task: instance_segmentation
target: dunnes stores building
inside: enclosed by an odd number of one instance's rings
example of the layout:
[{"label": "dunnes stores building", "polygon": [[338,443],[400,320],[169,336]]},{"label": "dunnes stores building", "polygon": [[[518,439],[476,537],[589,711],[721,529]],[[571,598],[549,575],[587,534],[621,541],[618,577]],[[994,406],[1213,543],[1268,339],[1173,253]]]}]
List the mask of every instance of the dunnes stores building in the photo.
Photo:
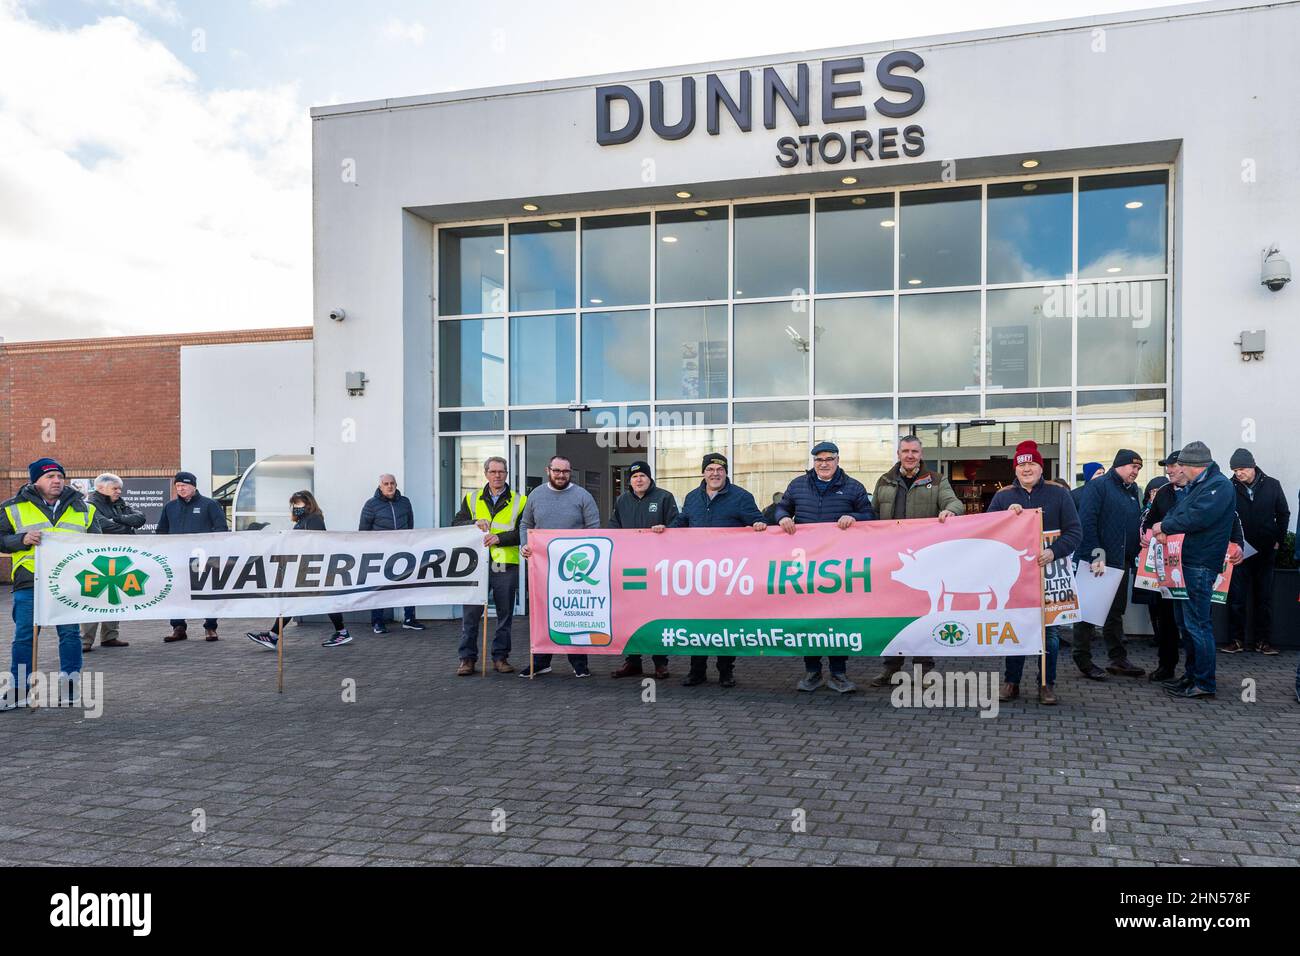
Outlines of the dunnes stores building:
[{"label": "dunnes stores building", "polygon": [[764,504],[807,464],[815,440],[837,441],[845,468],[869,485],[892,463],[898,435],[915,432],[973,512],[1012,476],[1010,457],[1019,440],[1037,439],[1051,475],[1074,481],[1083,464],[1131,447],[1146,459],[1145,480],[1169,447],[1204,439],[1224,468],[1233,449],[1243,445],[1294,494],[1300,479],[1294,376],[1300,338],[1300,290],[1283,282],[1300,247],[1300,4],[1215,3],[744,60],[318,108],[313,111],[316,488],[327,515],[354,515],[381,471],[396,473],[423,526],[449,525],[460,495],[483,482],[481,461],[496,453],[510,460],[513,485],[537,486],[552,453],[564,453],[607,517],[629,463],[645,457],[679,498],[698,482],[701,454],[724,450],[734,478]]}]

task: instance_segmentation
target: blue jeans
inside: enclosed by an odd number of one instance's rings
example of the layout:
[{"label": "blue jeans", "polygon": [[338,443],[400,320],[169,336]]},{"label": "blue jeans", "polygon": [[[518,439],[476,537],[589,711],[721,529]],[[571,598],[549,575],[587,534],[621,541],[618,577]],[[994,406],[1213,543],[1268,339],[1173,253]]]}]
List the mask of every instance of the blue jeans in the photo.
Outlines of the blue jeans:
[{"label": "blue jeans", "polygon": [[1183,570],[1188,596],[1186,600],[1173,601],[1175,617],[1181,633],[1186,659],[1185,678],[1190,678],[1200,690],[1216,693],[1215,669],[1216,665],[1216,648],[1211,616],[1213,585],[1218,572],[1205,568],[1184,566]]},{"label": "blue jeans", "polygon": [[[1046,682],[1048,686],[1054,686],[1056,679],[1057,662],[1059,649],[1059,626],[1050,626],[1045,629],[1046,659]],[[1005,673],[1005,682],[1018,686],[1022,678],[1026,661],[1030,656],[1012,656],[1006,658]]]},{"label": "blue jeans", "polygon": [[[13,591],[12,616],[16,628],[11,657],[11,673],[15,690],[21,690],[20,697],[25,695],[26,688],[30,685],[32,666],[32,648],[34,605],[34,593],[31,588]],[[60,672],[70,675],[81,672],[83,657],[79,625],[57,625],[60,666]],[[25,685],[19,682],[20,669],[27,679]]]},{"label": "blue jeans", "polygon": [[[489,591],[498,617],[491,652],[493,661],[507,661],[513,644],[511,631],[515,602],[519,587],[519,571],[517,564],[507,571],[489,571]],[[464,605],[463,612],[462,635],[458,653],[460,660],[478,661],[479,627],[485,610],[482,605]]]}]

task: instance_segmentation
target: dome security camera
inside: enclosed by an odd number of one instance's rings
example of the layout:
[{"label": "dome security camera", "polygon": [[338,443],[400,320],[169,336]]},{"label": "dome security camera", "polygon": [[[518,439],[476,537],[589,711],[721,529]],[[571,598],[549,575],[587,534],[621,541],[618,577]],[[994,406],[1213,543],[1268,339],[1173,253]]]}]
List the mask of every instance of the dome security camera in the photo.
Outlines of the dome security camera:
[{"label": "dome security camera", "polygon": [[1263,257],[1260,282],[1271,291],[1275,292],[1280,290],[1291,281],[1291,269],[1288,261],[1282,257],[1277,247],[1273,246],[1266,250]]},{"label": "dome security camera", "polygon": [[334,307],[329,312],[329,316],[333,321],[342,322],[346,317],[346,311],[340,307]]}]

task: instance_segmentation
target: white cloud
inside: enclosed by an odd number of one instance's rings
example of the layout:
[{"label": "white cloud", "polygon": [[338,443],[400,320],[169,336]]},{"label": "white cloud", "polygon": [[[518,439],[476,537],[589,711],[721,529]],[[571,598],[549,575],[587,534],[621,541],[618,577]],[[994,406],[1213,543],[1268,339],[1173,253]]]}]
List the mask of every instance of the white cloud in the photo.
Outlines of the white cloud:
[{"label": "white cloud", "polygon": [[276,10],[289,4],[292,0],[252,0],[252,5],[256,8],[267,10]]},{"label": "white cloud", "polygon": [[311,319],[310,122],[296,87],[203,92],[186,66],[131,20],[113,16],[77,30],[52,29],[26,18],[14,2],[0,1],[0,156],[0,335],[11,340],[112,333],[135,334],[309,324]]},{"label": "white cloud", "polygon": [[181,14],[174,0],[109,0],[109,6],[122,10],[127,16],[140,15],[161,19],[173,23],[181,21]]},{"label": "white cloud", "polygon": [[418,45],[423,45],[426,33],[424,25],[416,21],[404,21],[396,17],[389,17],[380,27],[380,33],[387,40],[399,42],[408,42]]}]

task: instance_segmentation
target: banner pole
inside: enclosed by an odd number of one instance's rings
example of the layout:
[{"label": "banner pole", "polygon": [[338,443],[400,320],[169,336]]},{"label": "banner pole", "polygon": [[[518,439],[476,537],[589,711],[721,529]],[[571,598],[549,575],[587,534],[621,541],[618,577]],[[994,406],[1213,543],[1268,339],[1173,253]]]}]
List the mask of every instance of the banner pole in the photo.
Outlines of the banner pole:
[{"label": "banner pole", "polygon": [[482,676],[487,677],[487,656],[488,652],[487,633],[487,626],[488,606],[486,602],[483,607],[482,622]]},{"label": "banner pole", "polygon": [[[1039,566],[1040,582],[1039,590],[1040,598],[1040,626],[1042,630],[1042,636],[1040,652],[1040,687],[1046,687],[1046,637],[1045,614],[1045,567],[1040,562]],[[1039,522],[1039,541],[1040,555],[1043,548],[1043,510],[1038,508]]]},{"label": "banner pole", "polygon": [[283,648],[284,644],[283,625],[283,620],[282,616],[277,616],[277,654],[278,658],[277,671],[277,693],[283,693]]},{"label": "banner pole", "polygon": [[[21,687],[22,698],[27,701],[28,708],[33,707],[29,694],[30,685],[38,667],[39,626],[33,621],[32,630],[32,642],[33,646],[32,665],[27,675],[19,675],[27,686]],[[20,689],[15,687],[15,702]]]}]

